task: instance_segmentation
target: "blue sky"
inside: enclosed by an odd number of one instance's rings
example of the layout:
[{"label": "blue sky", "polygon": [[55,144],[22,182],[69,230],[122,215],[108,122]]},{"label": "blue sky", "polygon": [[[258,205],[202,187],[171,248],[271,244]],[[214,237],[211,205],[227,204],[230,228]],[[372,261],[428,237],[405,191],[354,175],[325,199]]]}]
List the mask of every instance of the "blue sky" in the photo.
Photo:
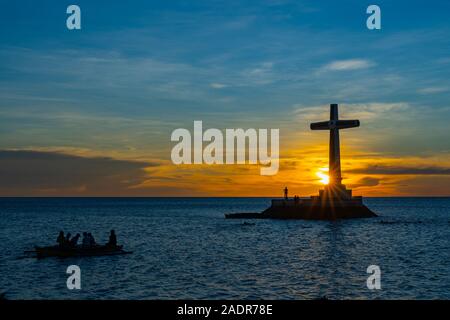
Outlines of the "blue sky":
[{"label": "blue sky", "polygon": [[[288,149],[296,147],[297,140],[320,139],[310,134],[304,122],[315,119],[325,120],[328,103],[341,103],[343,115],[362,117],[368,139],[361,139],[349,133],[349,144],[369,152],[409,157],[440,157],[447,162],[449,153],[450,87],[450,2],[445,1],[303,1],[75,1],[1,1],[0,25],[0,149],[57,150],[86,155],[101,155],[122,159],[167,160],[170,154],[170,132],[179,127],[192,127],[193,120],[203,120],[208,127],[232,127],[281,128],[282,144]],[[82,31],[66,30],[66,7],[71,4],[80,5],[82,13]],[[369,31],[366,27],[366,7],[371,4],[379,4],[382,14],[382,30]]]}]

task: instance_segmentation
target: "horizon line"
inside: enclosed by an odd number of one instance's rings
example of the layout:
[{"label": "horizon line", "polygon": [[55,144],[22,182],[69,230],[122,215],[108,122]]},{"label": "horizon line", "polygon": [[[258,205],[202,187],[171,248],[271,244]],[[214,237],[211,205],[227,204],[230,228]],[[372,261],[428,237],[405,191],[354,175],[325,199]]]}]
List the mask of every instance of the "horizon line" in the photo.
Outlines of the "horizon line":
[{"label": "horizon line", "polygon": [[[4,196],[0,195],[0,199],[17,198],[17,199],[24,198],[56,198],[54,199],[63,198],[106,198],[104,199],[113,198],[137,198],[135,199],[162,198],[172,199],[183,198],[201,199],[212,198],[221,198],[225,199],[229,198],[240,199],[256,198],[265,199],[283,199],[283,196],[275,197],[277,196],[91,196],[87,195],[79,196],[64,195],[58,196],[40,196],[36,195],[30,196],[26,195],[20,196]],[[391,195],[387,196],[363,196],[363,198],[370,198],[374,199],[379,198],[450,198],[450,195],[416,195],[400,196]],[[310,198],[309,196],[299,198]]]}]

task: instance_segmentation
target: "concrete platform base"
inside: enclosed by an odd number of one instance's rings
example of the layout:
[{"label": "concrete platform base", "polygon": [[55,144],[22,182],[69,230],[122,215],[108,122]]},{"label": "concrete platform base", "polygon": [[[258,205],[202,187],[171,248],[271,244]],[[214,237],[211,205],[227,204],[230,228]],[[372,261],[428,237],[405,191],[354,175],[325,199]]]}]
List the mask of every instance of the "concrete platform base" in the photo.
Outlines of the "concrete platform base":
[{"label": "concrete platform base", "polygon": [[330,202],[331,201],[324,202],[320,201],[320,198],[315,198],[297,201],[285,200],[280,200],[278,199],[272,200],[272,205],[267,209],[260,213],[238,213],[226,214],[224,218],[231,219],[293,219],[316,220],[330,220],[345,219],[364,218],[377,217],[377,215],[362,203],[362,197],[355,197],[352,199],[342,201]]}]

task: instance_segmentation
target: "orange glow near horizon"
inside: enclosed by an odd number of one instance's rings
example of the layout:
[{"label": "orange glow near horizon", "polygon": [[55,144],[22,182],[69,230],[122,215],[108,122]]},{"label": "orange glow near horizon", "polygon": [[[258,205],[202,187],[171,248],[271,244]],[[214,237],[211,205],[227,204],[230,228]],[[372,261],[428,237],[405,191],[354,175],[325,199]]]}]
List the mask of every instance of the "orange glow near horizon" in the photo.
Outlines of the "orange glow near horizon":
[{"label": "orange glow near horizon", "polygon": [[[287,146],[281,151],[279,172],[272,176],[261,176],[260,171],[261,165],[244,164],[240,165],[175,165],[169,160],[156,157],[143,160],[145,155],[121,154],[124,162],[130,169],[119,167],[122,171],[102,172],[94,179],[89,178],[91,174],[80,180],[68,181],[66,185],[60,186],[56,180],[54,188],[48,188],[49,182],[46,178],[42,187],[18,188],[0,188],[0,194],[6,196],[28,195],[35,196],[154,196],[175,197],[179,196],[220,197],[281,197],[285,186],[289,187],[289,194],[303,196],[317,195],[320,188],[329,183],[328,169],[327,144],[309,141],[297,148]],[[344,145],[342,149],[342,163],[343,183],[357,195],[369,196],[450,196],[450,176],[445,168],[450,167],[450,154],[421,157],[404,155],[400,156],[387,155],[356,147]],[[76,160],[83,157],[82,162],[99,162],[98,154],[76,153],[71,149],[65,150],[64,154],[76,154]],[[112,159],[118,159],[117,154],[111,154]],[[130,158],[134,158],[138,161],[134,164]],[[60,174],[66,174],[61,168]],[[87,166],[86,171],[92,170]],[[110,159],[105,163],[110,164]]]},{"label": "orange glow near horizon", "polygon": [[328,174],[327,174],[323,172],[328,172],[328,168],[324,167],[318,169],[320,170],[316,172],[316,176],[320,178],[321,179],[320,182],[321,183],[325,185],[327,185],[329,182],[329,178]]}]

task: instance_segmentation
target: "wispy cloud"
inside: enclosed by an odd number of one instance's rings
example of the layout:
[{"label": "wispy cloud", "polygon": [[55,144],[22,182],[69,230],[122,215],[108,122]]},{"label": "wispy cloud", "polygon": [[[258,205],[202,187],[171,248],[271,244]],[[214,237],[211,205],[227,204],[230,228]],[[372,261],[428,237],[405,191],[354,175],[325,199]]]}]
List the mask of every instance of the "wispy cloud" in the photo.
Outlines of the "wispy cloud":
[{"label": "wispy cloud", "polygon": [[369,60],[363,59],[350,59],[346,60],[339,60],[333,61],[327,64],[320,69],[322,71],[346,71],[351,70],[366,69],[371,67],[375,65],[375,63]]},{"label": "wispy cloud", "polygon": [[210,87],[216,89],[221,89],[227,87],[227,85],[220,83],[212,83],[211,82]]},{"label": "wispy cloud", "polygon": [[353,188],[366,187],[372,187],[376,186],[380,184],[380,179],[372,177],[367,177],[369,176],[359,179],[356,183],[352,184],[349,184],[349,187]]},{"label": "wispy cloud", "polygon": [[266,85],[271,83],[275,81],[276,77],[273,69],[274,63],[269,61],[270,62],[263,62],[252,68],[246,69],[241,73],[242,80],[244,81],[243,86],[251,86]]},{"label": "wispy cloud", "polygon": [[423,88],[418,90],[419,93],[424,94],[435,94],[449,91],[449,88],[445,87],[438,86],[436,87],[429,87]]},{"label": "wispy cloud", "polygon": [[[387,114],[389,113],[389,118],[400,116],[403,117],[405,111],[411,108],[408,103],[402,102],[391,103],[371,102],[370,103],[348,104],[343,104],[340,110],[341,115],[350,114],[352,118],[366,121],[370,121],[381,118],[388,118]],[[327,105],[307,106],[296,105],[293,112],[299,120],[307,121],[311,121],[319,119],[324,119],[328,118],[329,106]]]}]

